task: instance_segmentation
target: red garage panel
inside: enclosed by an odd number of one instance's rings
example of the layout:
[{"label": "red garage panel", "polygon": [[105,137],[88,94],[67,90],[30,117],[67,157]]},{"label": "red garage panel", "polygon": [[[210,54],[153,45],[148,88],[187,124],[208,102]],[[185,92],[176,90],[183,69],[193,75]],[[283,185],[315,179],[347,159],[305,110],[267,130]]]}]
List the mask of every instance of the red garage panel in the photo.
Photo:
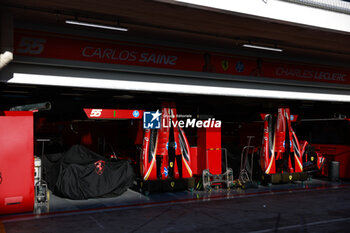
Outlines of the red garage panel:
[{"label": "red garage panel", "polygon": [[326,157],[326,161],[327,161],[326,165],[322,171],[322,175],[329,176],[329,170],[330,162],[332,161],[336,161],[340,162],[339,171],[339,177],[342,178],[350,179],[350,146],[346,145],[337,145],[317,144],[313,144],[311,145],[315,147],[315,150],[321,153]]},{"label": "red garage panel", "polygon": [[197,175],[201,175],[204,169],[209,169],[210,173],[216,175],[222,173],[222,151],[217,149],[221,148],[221,128],[216,128],[198,128],[198,137],[197,142],[198,150],[197,165],[195,165],[199,174]]},{"label": "red garage panel", "polygon": [[0,214],[5,214],[21,212],[33,211],[34,201],[34,167],[33,144],[33,112],[16,112],[0,112],[0,184]]}]

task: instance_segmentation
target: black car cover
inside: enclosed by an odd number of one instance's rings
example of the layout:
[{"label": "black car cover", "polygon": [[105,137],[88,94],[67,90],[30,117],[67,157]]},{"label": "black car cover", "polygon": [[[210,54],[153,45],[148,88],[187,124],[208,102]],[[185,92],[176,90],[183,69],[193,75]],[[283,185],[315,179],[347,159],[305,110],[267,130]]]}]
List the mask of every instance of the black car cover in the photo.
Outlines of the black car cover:
[{"label": "black car cover", "polygon": [[51,191],[56,195],[78,200],[99,197],[108,197],[120,195],[124,192],[133,184],[134,176],[133,170],[129,162],[124,160],[113,162],[98,154],[93,152],[81,145],[74,145],[66,153],[44,155],[43,162],[45,178]]}]

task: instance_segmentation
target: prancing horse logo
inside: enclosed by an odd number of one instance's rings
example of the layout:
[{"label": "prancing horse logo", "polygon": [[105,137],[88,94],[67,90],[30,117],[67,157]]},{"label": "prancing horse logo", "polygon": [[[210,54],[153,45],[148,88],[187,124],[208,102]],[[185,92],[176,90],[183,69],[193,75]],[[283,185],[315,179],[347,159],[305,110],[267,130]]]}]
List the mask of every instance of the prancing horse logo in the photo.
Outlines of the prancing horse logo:
[{"label": "prancing horse logo", "polygon": [[100,160],[98,161],[97,161],[94,163],[95,167],[95,171],[98,175],[102,175],[104,171],[105,165],[105,161],[101,160]]}]

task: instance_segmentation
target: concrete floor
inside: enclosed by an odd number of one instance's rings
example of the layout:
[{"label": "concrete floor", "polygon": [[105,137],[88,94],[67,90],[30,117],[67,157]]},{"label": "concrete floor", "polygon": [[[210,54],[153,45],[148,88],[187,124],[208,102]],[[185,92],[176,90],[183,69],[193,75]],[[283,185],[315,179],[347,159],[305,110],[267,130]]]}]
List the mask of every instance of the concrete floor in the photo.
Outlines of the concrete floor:
[{"label": "concrete floor", "polygon": [[88,205],[89,201],[79,201],[80,204],[62,205],[68,208],[64,211],[59,211],[37,216],[29,215],[6,216],[1,218],[3,230],[0,223],[0,232],[15,233],[32,233],[48,232],[52,233],[75,232],[95,233],[102,232],[230,232],[350,232],[350,184],[329,183],[312,181],[308,184],[294,184],[290,186],[282,186],[264,187],[243,191],[233,190],[229,191],[223,190],[212,191],[211,193],[199,192],[184,192],[180,193],[156,194],[146,197],[137,193],[131,194],[137,199],[120,196],[125,202],[113,202],[112,199],[103,201],[106,208],[100,208],[101,203],[92,205]]}]

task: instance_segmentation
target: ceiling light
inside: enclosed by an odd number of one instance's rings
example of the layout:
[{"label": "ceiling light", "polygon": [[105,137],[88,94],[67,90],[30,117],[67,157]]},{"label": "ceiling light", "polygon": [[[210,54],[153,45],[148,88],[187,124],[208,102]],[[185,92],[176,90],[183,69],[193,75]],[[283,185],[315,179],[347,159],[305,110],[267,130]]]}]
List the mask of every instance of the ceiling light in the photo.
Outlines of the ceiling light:
[{"label": "ceiling light", "polygon": [[97,24],[82,22],[80,21],[66,20],[65,23],[70,24],[83,26],[99,28],[112,30],[123,31],[128,31],[128,28],[117,26],[112,26]]},{"label": "ceiling light", "polygon": [[265,98],[284,99],[302,100],[321,101],[350,102],[350,95],[344,94],[332,94],[307,92],[274,90],[269,90],[249,88],[227,87],[222,87],[202,85],[175,84],[171,83],[148,82],[104,79],[88,78],[64,76],[41,75],[35,74],[14,73],[13,78],[8,81],[8,83],[45,85],[62,86],[76,87],[109,89],[122,90],[137,91],[160,92],[187,94],[216,95],[227,96]]},{"label": "ceiling light", "polygon": [[283,50],[278,48],[268,47],[255,45],[249,44],[243,44],[243,47],[253,48],[256,49],[267,50],[271,51],[282,52]]}]

